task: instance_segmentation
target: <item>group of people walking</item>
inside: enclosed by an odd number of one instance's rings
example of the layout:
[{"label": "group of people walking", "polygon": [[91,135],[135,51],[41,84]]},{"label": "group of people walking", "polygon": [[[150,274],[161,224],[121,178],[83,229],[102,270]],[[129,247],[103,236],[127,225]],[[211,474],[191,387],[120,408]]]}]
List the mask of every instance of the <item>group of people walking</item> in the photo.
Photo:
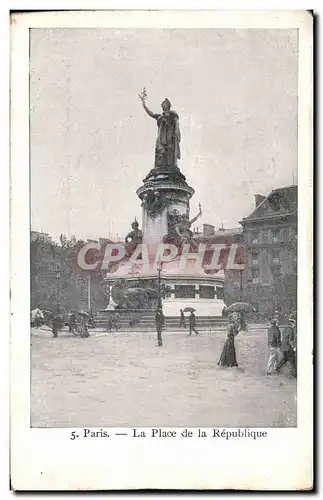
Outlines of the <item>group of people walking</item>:
[{"label": "group of people walking", "polygon": [[[79,313],[77,316],[75,312],[71,312],[68,316],[67,327],[68,325],[69,332],[76,336],[86,338],[90,336],[88,329],[90,321],[90,315],[83,313]],[[65,324],[63,316],[61,314],[57,314],[53,316],[51,322],[51,326],[53,337],[56,338],[58,337],[58,333],[62,330]]]},{"label": "group of people walking", "polygon": [[112,313],[114,314],[109,315],[107,319],[106,330],[109,332],[113,331],[111,330],[118,331],[119,331],[120,327],[120,322],[121,318],[119,313],[117,312]]},{"label": "group of people walking", "polygon": [[[163,346],[162,339],[162,330],[165,325],[165,317],[163,313],[162,307],[159,303],[156,310],[155,319],[157,335],[157,346]],[[193,309],[188,317],[189,329],[189,334],[187,335],[192,335],[192,331],[197,335],[199,333],[196,328],[196,319]],[[180,310],[180,328],[186,328],[186,319],[183,310]]]},{"label": "group of people walking", "polygon": [[[268,345],[270,350],[267,371],[267,375],[280,372],[285,365],[291,364],[291,376],[297,377],[297,342],[296,321],[291,316],[288,320],[288,323],[281,332],[279,326],[279,320],[276,313],[271,321],[271,325],[268,331]],[[235,338],[239,332],[246,329],[245,315],[240,314],[238,319],[230,315],[229,318],[227,337],[225,341],[218,365],[224,367],[238,367],[235,345]],[[189,317],[190,336],[193,331],[198,334],[195,327],[196,323],[195,316],[192,311]],[[180,327],[186,328],[185,316],[183,310],[180,310]]]},{"label": "group of people walking", "polygon": [[[197,335],[198,335],[198,332],[196,328],[196,317],[193,310],[192,309],[188,318],[189,330],[189,334],[187,335],[192,335],[192,331],[193,332]],[[184,312],[181,308],[180,313],[180,328],[186,328],[186,319],[184,313]]]},{"label": "group of people walking", "polygon": [[293,377],[297,377],[297,340],[296,321],[291,318],[288,320],[288,324],[281,332],[279,326],[278,319],[274,317],[271,321],[271,325],[268,331],[268,336],[269,356],[267,370],[267,375],[271,375],[274,373],[279,373],[284,366],[289,363],[291,366],[291,373]]}]

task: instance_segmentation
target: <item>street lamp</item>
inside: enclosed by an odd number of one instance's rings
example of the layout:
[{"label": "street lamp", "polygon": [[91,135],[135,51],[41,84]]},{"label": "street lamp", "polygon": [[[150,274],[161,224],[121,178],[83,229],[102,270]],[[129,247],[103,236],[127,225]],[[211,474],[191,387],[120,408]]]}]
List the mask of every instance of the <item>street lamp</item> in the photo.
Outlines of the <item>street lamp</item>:
[{"label": "street lamp", "polygon": [[59,315],[60,311],[60,284],[61,270],[59,265],[57,265],[56,271],[57,289],[57,312]]},{"label": "street lamp", "polygon": [[162,268],[161,259],[159,259],[157,263],[158,279],[158,302],[156,314],[156,319],[157,339],[157,343],[158,347],[163,345],[162,338],[162,331],[164,320],[164,318],[162,310],[161,289],[161,272]]},{"label": "street lamp", "polygon": [[87,304],[89,313],[91,310],[91,274],[89,271],[87,281],[87,300],[88,304]]},{"label": "street lamp", "polygon": [[162,266],[161,259],[159,259],[157,263],[158,279],[158,306],[161,307],[162,307],[161,292],[161,276]]},{"label": "street lamp", "polygon": [[245,270],[241,269],[240,272],[240,301],[244,300],[243,299],[243,271]]}]

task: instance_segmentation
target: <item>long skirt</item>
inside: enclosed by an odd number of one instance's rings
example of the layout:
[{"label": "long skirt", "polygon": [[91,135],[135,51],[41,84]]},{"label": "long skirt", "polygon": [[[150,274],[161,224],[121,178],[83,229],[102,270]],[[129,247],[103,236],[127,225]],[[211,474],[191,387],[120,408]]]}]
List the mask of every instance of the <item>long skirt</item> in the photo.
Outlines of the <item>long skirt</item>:
[{"label": "long skirt", "polygon": [[218,365],[221,366],[234,367],[238,366],[236,358],[236,354],[234,342],[234,337],[229,335],[225,342],[220,359],[219,360]]}]

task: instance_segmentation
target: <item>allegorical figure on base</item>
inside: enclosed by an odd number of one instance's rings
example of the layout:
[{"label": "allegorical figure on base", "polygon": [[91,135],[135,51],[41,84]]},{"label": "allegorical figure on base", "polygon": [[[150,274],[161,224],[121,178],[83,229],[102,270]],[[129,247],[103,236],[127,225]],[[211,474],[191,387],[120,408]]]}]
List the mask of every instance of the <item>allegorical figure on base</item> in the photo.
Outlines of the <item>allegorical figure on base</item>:
[{"label": "allegorical figure on base", "polygon": [[179,117],[175,110],[171,110],[171,104],[168,98],[165,98],[161,105],[162,109],[162,113],[153,113],[146,105],[147,94],[145,88],[139,96],[144,109],[148,115],[157,120],[158,132],[155,150],[155,167],[177,167],[177,163],[181,156],[180,149],[180,145],[181,137],[179,125]]},{"label": "allegorical figure on base", "polygon": [[192,250],[194,251],[198,249],[198,244],[194,238],[194,234],[191,230],[191,227],[202,214],[201,206],[199,203],[199,212],[193,219],[189,220],[188,214],[181,214],[176,210],[168,214],[169,224],[169,232],[163,239],[164,243],[170,243],[175,245],[181,247],[185,244],[190,244]]},{"label": "allegorical figure on base", "polygon": [[137,245],[138,244],[142,243],[142,232],[139,228],[139,224],[135,217],[135,221],[131,224],[132,230],[126,235],[125,239],[125,243],[132,243]]}]

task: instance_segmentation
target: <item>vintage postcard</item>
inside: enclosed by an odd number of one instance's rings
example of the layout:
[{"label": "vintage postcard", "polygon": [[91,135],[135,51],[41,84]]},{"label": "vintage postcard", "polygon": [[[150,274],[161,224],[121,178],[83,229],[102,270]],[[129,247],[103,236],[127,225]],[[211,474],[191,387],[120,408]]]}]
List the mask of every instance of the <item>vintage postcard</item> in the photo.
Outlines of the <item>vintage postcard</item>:
[{"label": "vintage postcard", "polygon": [[310,490],[313,485],[313,342],[312,305],[313,17],[308,11],[125,11],[20,13],[11,16],[11,480],[14,490]]}]

